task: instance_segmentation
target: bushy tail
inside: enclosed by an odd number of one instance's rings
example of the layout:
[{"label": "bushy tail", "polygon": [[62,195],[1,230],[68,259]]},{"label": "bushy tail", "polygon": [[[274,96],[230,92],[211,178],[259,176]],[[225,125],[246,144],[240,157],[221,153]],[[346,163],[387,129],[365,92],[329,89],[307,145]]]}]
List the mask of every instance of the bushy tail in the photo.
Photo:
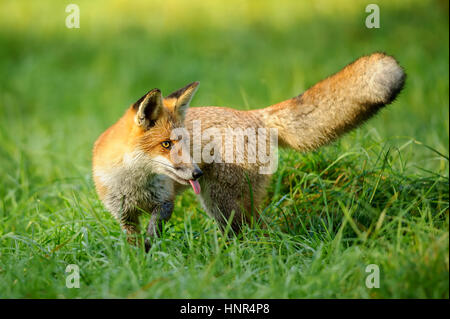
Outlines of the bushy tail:
[{"label": "bushy tail", "polygon": [[380,109],[394,100],[403,87],[405,78],[405,73],[394,58],[381,53],[375,53],[369,56],[361,57],[335,74],[318,83],[299,96],[264,109],[256,111],[267,127],[278,128],[279,142],[280,146],[288,146],[301,151],[306,151],[315,149],[334,140],[343,134],[359,125],[372,116]]}]

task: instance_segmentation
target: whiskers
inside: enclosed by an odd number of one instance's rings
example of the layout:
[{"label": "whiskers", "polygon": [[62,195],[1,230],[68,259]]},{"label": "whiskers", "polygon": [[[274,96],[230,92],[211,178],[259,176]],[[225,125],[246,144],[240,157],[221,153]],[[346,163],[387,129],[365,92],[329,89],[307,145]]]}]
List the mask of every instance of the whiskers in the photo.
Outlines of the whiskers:
[{"label": "whiskers", "polygon": [[157,160],[151,159],[150,160],[150,161],[158,163],[166,166],[174,170],[177,169],[173,166],[168,164]]}]

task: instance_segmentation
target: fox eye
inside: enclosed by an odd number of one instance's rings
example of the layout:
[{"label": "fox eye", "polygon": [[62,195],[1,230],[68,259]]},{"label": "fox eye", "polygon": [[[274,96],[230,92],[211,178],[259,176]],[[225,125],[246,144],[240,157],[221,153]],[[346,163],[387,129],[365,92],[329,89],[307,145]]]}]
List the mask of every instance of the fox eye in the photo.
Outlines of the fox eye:
[{"label": "fox eye", "polygon": [[160,144],[165,148],[168,149],[170,148],[172,144],[171,141],[164,141]]}]

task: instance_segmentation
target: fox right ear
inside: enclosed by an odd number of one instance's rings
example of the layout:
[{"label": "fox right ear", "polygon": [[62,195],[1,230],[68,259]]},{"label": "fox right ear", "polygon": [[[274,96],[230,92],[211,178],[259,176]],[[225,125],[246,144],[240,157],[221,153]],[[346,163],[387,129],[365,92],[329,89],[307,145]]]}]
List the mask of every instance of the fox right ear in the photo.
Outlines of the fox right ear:
[{"label": "fox right ear", "polygon": [[180,119],[184,120],[186,112],[193,97],[198,88],[199,82],[196,81],[191,83],[180,89],[172,93],[165,98],[169,105],[168,106],[174,113],[178,115]]},{"label": "fox right ear", "polygon": [[135,123],[144,129],[150,128],[162,113],[163,105],[162,97],[160,89],[153,89],[146,94],[137,101],[132,107],[136,110]]}]

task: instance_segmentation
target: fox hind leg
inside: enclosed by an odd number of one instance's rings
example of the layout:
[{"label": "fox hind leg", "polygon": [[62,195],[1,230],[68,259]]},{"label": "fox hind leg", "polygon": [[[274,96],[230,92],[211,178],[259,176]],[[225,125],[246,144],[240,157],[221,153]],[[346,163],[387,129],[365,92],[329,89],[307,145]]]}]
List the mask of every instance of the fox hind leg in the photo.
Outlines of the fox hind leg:
[{"label": "fox hind leg", "polygon": [[222,230],[225,230],[229,222],[234,233],[239,233],[242,227],[242,225],[249,222],[248,214],[251,208],[250,201],[246,201],[242,193],[237,192],[234,190],[225,188],[219,183],[209,183],[207,187],[202,187],[202,192],[200,195],[202,205],[208,214],[216,220]]}]

